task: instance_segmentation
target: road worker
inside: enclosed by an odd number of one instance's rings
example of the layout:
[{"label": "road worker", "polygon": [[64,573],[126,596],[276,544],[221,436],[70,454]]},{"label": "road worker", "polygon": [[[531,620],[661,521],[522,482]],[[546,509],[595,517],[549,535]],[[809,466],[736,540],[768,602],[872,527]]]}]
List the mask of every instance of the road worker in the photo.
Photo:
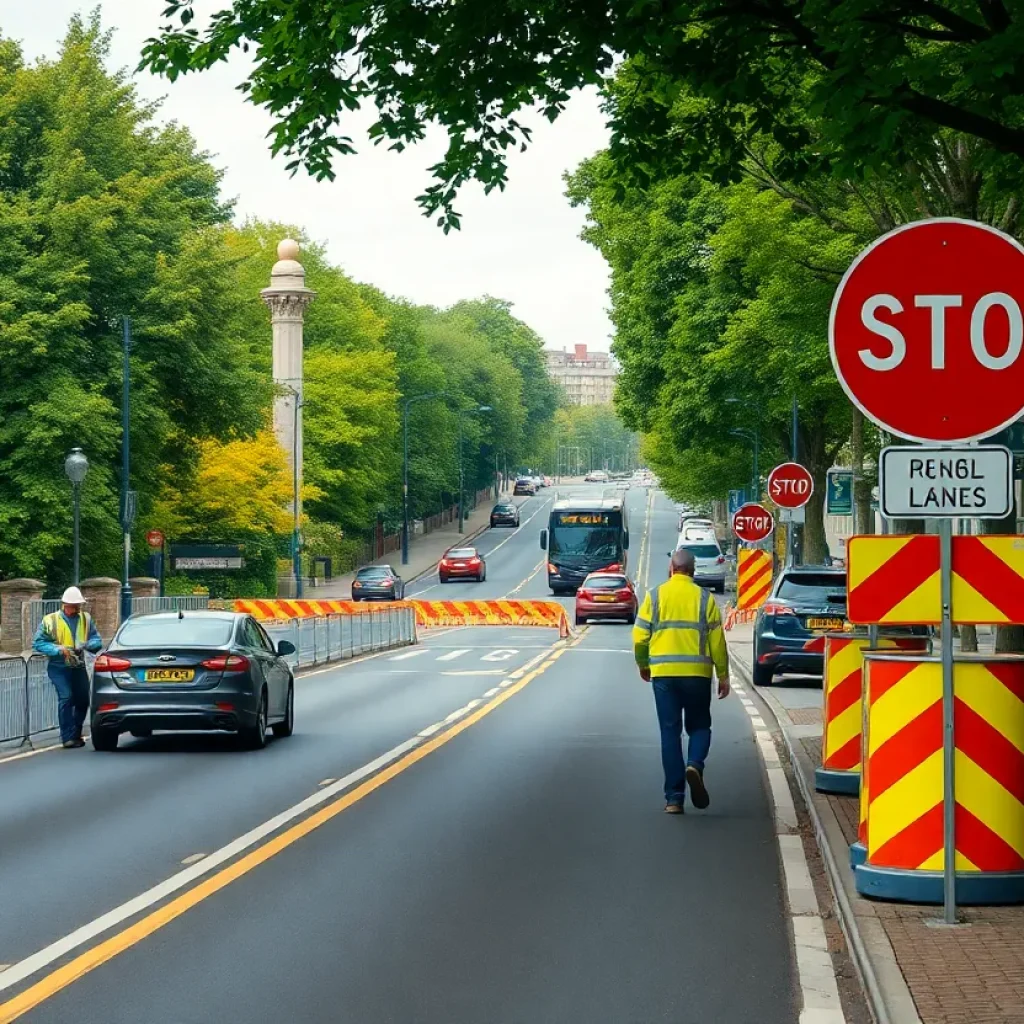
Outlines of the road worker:
[{"label": "road worker", "polygon": [[84,658],[85,651],[96,653],[102,649],[103,642],[92,618],[84,609],[86,600],[78,587],[72,586],[65,591],[61,600],[61,609],[44,617],[35,635],[32,646],[35,652],[48,657],[48,676],[57,692],[60,738],[64,748],[84,747],[82,733],[90,702],[90,684]]},{"label": "road worker", "polygon": [[[712,672],[717,675],[719,699],[729,695],[728,656],[719,608],[710,593],[693,582],[695,560],[691,551],[680,548],[671,555],[669,580],[646,595],[635,622],[633,637],[635,658],[642,679],[652,683],[661,736],[662,761],[665,778],[666,814],[683,814],[687,785],[695,808],[704,809],[711,803],[703,776],[711,741]],[[687,757],[683,755],[682,734],[684,723],[688,741]]]}]

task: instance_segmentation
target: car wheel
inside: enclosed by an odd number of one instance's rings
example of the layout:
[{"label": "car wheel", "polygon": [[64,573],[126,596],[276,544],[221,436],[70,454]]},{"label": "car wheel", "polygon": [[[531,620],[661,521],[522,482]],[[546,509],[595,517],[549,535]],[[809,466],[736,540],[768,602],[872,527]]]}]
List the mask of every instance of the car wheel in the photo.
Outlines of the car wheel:
[{"label": "car wheel", "polygon": [[286,703],[286,715],[284,721],[276,723],[272,726],[273,735],[277,738],[286,738],[292,735],[294,730],[294,685],[289,683],[288,693]]},{"label": "car wheel", "polygon": [[486,581],[486,571],[479,576],[478,581],[479,582],[481,583]]},{"label": "car wheel", "polygon": [[586,617],[583,617],[577,614],[575,617],[575,624],[579,626],[586,625],[587,621]]},{"label": "car wheel", "polygon": [[245,747],[251,750],[258,750],[265,747],[267,738],[268,712],[266,690],[261,691],[257,713],[257,720],[256,725],[249,727],[244,727],[239,730],[239,734]]},{"label": "car wheel", "polygon": [[635,612],[627,619],[628,625],[634,625],[636,620],[636,614]]},{"label": "car wheel", "polygon": [[714,589],[716,593],[721,594],[725,594],[725,586],[724,581],[723,583],[716,585]]},{"label": "car wheel", "polygon": [[150,729],[131,729],[130,732],[131,736],[135,738],[151,738],[154,732]]},{"label": "car wheel", "polygon": [[753,681],[756,686],[764,687],[771,686],[774,673],[773,668],[769,665],[754,664],[752,671],[752,675]]},{"label": "car wheel", "polygon": [[91,740],[94,751],[109,752],[116,751],[118,746],[119,734],[117,729],[92,727],[91,732]]}]

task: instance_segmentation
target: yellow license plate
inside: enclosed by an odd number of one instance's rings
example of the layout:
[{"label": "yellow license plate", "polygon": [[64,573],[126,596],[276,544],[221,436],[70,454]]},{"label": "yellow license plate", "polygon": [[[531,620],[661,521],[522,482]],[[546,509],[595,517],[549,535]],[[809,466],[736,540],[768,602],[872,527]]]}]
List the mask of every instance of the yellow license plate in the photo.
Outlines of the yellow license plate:
[{"label": "yellow license plate", "polygon": [[842,619],[822,618],[809,618],[807,621],[808,628],[815,630],[826,630],[845,631],[848,627],[847,623]]},{"label": "yellow license plate", "polygon": [[595,601],[600,602],[613,602],[615,599],[614,595],[595,595]]},{"label": "yellow license plate", "polygon": [[147,682],[161,682],[182,683],[194,681],[195,670],[179,668],[177,669],[153,669],[145,670],[144,679]]}]

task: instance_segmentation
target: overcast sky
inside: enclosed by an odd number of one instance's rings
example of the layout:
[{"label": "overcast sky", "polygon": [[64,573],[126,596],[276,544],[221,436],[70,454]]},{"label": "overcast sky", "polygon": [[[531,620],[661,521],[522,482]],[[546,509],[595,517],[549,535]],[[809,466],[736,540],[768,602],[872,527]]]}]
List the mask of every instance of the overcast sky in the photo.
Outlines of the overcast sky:
[{"label": "overcast sky", "polygon": [[[350,131],[360,153],[338,160],[336,182],[319,184],[302,172],[290,179],[283,158],[271,159],[265,138],[270,117],[244,101],[233,87],[244,77],[238,62],[171,84],[143,73],[136,80],[144,98],[166,97],[161,117],[184,122],[225,173],[225,194],[237,198],[237,214],[297,223],[326,245],[332,259],[356,278],[420,303],[442,305],[487,294],[513,301],[515,314],[533,326],[550,346],[557,348],[583,342],[598,350],[607,350],[612,329],[606,314],[608,273],[600,254],[578,239],[584,216],[564,199],[562,174],[604,146],[607,135],[595,95],[577,96],[565,115],[553,126],[538,118],[532,149],[511,158],[509,188],[486,198],[478,187],[465,188],[456,206],[463,215],[463,229],[446,236],[419,212],[414,199],[430,181],[425,169],[443,153],[443,136],[436,132],[422,145],[399,156],[368,144],[361,135],[371,118],[361,117]],[[20,41],[29,60],[54,55],[69,18],[76,11],[89,12],[93,0],[9,0],[0,16],[0,34]],[[136,66],[142,41],[157,30],[165,0],[107,0],[101,5],[105,27],[115,27],[112,66]],[[218,0],[196,0],[197,12],[226,6]]]}]

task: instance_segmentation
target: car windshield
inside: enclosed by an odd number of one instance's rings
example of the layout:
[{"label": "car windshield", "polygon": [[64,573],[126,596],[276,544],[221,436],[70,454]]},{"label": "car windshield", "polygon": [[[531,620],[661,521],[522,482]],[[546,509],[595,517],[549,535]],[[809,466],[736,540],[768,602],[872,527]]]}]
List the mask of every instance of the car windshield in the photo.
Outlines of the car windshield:
[{"label": "car windshield", "polygon": [[389,567],[370,567],[359,570],[356,576],[360,579],[370,579],[388,577],[392,575]]},{"label": "car windshield", "polygon": [[234,626],[234,620],[230,618],[186,614],[182,617],[167,617],[145,616],[129,619],[118,634],[116,640],[117,646],[138,648],[159,647],[165,648],[188,647],[220,647],[229,643]]},{"label": "car windshield", "polygon": [[497,513],[509,513],[515,511],[515,506],[510,505],[506,504],[501,504],[494,507],[493,511]]},{"label": "car windshield", "polygon": [[691,552],[695,558],[717,558],[721,553],[717,544],[682,544],[682,548]]},{"label": "car windshield", "polygon": [[796,603],[820,606],[828,604],[846,605],[846,581],[844,575],[833,573],[790,573],[783,576],[776,594],[778,598]]},{"label": "car windshield", "polygon": [[627,586],[627,582],[624,576],[596,576],[587,578],[584,585],[587,590],[618,589],[623,588]]},{"label": "car windshield", "polygon": [[475,557],[477,553],[475,549],[471,548],[460,548],[450,550],[447,557],[452,558],[465,559]]}]

